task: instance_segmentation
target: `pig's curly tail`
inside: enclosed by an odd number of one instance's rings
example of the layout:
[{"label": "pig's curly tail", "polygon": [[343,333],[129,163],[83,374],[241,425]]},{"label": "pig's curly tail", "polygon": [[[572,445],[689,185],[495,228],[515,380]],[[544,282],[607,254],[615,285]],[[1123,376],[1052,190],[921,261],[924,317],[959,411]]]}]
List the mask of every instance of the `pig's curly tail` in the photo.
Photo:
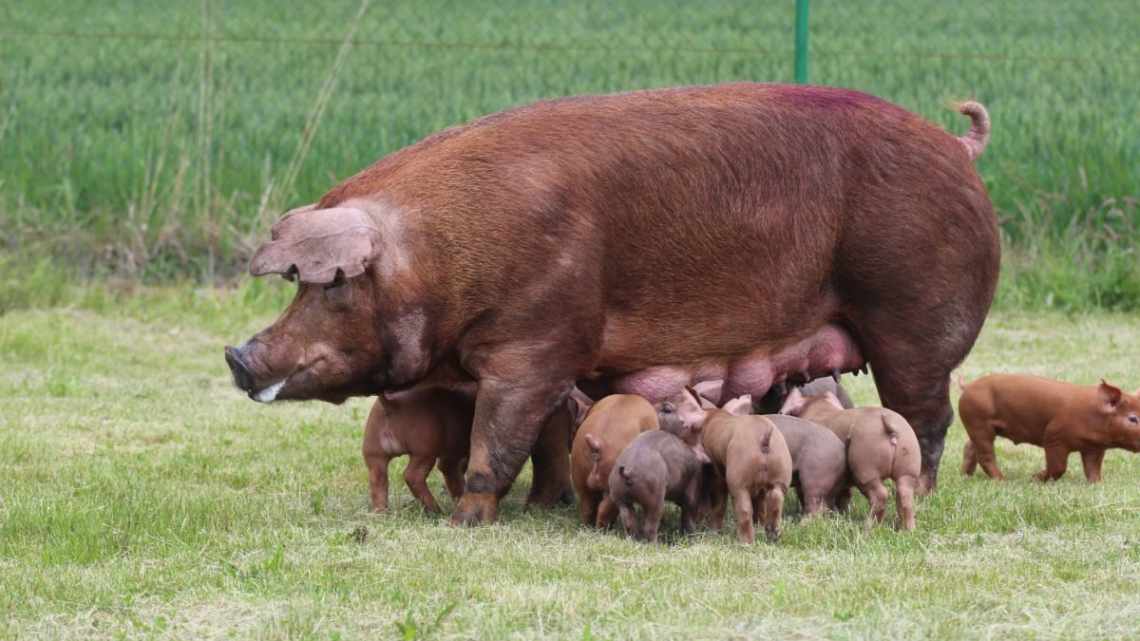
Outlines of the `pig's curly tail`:
[{"label": "pig's curly tail", "polygon": [[971,161],[976,160],[983,152],[987,146],[990,138],[991,122],[986,108],[979,102],[970,100],[959,103],[955,106],[957,111],[971,119],[971,127],[966,135],[957,138],[965,148]]}]

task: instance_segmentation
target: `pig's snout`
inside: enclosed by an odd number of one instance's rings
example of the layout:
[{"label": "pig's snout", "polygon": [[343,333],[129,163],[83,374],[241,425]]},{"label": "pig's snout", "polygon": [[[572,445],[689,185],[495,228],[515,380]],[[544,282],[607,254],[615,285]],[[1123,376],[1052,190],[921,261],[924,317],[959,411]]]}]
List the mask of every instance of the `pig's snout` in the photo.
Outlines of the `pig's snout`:
[{"label": "pig's snout", "polygon": [[243,358],[242,349],[226,346],[224,351],[226,362],[231,372],[234,383],[238,388],[247,393],[253,391],[255,385],[253,376]]}]

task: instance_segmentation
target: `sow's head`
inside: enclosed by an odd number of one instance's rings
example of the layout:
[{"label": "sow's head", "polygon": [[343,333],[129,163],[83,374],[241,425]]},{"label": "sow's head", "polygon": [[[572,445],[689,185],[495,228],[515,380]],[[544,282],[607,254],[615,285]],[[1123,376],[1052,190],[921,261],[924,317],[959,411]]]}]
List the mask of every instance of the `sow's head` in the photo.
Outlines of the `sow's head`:
[{"label": "sow's head", "polygon": [[339,403],[351,396],[374,393],[383,386],[384,357],[377,314],[378,300],[378,276],[372,266],[380,241],[375,221],[362,209],[347,207],[320,209],[310,206],[289,212],[272,227],[271,240],[260,247],[249,263],[252,276],[275,274],[299,283],[296,295],[284,313],[271,325],[238,347],[225,346],[225,358],[237,387],[259,402],[316,399]]}]

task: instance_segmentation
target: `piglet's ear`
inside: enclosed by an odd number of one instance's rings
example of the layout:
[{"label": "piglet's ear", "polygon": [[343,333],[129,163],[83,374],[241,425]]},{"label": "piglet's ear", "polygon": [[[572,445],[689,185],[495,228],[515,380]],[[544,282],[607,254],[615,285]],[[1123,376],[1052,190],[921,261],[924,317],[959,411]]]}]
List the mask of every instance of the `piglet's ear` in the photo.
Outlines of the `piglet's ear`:
[{"label": "piglet's ear", "polygon": [[338,271],[347,279],[362,274],[373,257],[378,243],[378,229],[366,212],[358,208],[342,207],[319,209],[309,206],[291,211],[274,225],[271,232],[271,240],[260,247],[251,259],[249,272],[254,276],[279,274],[291,279],[294,274],[304,283],[317,284],[330,284],[337,278]]},{"label": "piglet's ear", "polygon": [[1102,379],[1098,388],[1098,394],[1102,404],[1102,409],[1108,413],[1114,412],[1120,404],[1123,394],[1122,390],[1108,383]]},{"label": "piglet's ear", "polygon": [[802,409],[805,403],[805,399],[801,390],[797,387],[792,390],[787,396],[779,412],[780,414],[795,415],[798,411]]},{"label": "piglet's ear", "polygon": [[736,416],[743,416],[751,414],[752,406],[752,398],[750,394],[746,394],[728,401],[723,407],[724,411]]},{"label": "piglet's ear", "polygon": [[826,392],[825,397],[826,401],[835,407],[839,409],[844,409],[842,402],[835,393],[830,390]]}]

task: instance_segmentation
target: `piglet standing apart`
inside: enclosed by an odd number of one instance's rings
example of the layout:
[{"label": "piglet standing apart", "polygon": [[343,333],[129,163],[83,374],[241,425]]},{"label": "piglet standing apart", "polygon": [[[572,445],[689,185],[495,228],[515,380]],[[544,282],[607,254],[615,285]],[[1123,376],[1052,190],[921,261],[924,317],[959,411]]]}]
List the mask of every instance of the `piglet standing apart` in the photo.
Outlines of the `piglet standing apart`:
[{"label": "piglet standing apart", "polygon": [[[440,508],[428,486],[427,479],[437,460],[448,492],[453,499],[458,499],[464,491],[464,473],[466,468],[474,409],[474,397],[466,391],[445,388],[424,387],[378,397],[367,419],[362,448],[363,458],[368,469],[371,501],[374,512],[386,511],[388,504],[388,465],[392,459],[406,454],[410,457],[403,476],[411,492],[428,512],[440,513]],[[549,506],[569,496],[569,462],[567,453],[573,413],[569,407],[559,407],[545,424],[532,451],[534,478],[526,504]]]},{"label": "piglet standing apart", "polygon": [[575,435],[571,449],[571,477],[578,500],[579,513],[583,524],[588,526],[607,527],[616,516],[617,508],[607,494],[610,473],[618,456],[640,433],[658,429],[658,420],[655,408],[644,398],[634,395],[611,395],[600,400],[590,408]]},{"label": "piglet standing apart", "polygon": [[[914,494],[921,466],[919,445],[913,429],[901,415],[884,408],[865,408],[843,409],[841,403],[833,394],[811,397],[803,396],[799,390],[792,390],[782,409],[782,413],[789,414],[820,424],[834,432],[847,445],[847,466],[855,484],[871,503],[871,522],[882,522],[889,493],[883,481],[889,479],[894,481],[900,529],[910,530],[915,527]],[[849,499],[849,489],[845,489],[838,498],[837,507],[844,509]]]},{"label": "piglet standing apart", "polygon": [[1120,448],[1140,453],[1140,388],[1132,396],[1103,381],[1097,386],[1084,386],[1025,375],[997,374],[981,378],[963,387],[959,405],[959,413],[969,438],[965,446],[962,471],[971,476],[979,463],[988,476],[999,480],[1004,478],[996,462],[993,445],[996,437],[1001,436],[1017,443],[1029,443],[1045,448],[1046,467],[1035,476],[1039,481],[1056,480],[1066,472],[1068,455],[1074,451],[1080,452],[1086,478],[1091,483],[1100,482],[1104,452],[1110,448]]},{"label": "piglet standing apart", "polygon": [[[665,501],[669,500],[681,506],[681,532],[686,533],[692,531],[701,491],[701,464],[692,447],[675,434],[660,429],[641,433],[618,457],[609,477],[609,497],[618,507],[626,535],[656,543]],[[639,505],[641,510],[639,525],[636,509]]]},{"label": "piglet standing apart", "polygon": [[[702,445],[727,485],[727,493],[732,496],[737,523],[738,539],[743,543],[753,543],[755,539],[755,523],[763,522],[767,538],[771,542],[777,541],[784,497],[792,481],[793,465],[791,456],[784,438],[773,422],[767,418],[748,414],[751,407],[751,398],[746,396],[726,403],[725,409],[714,409],[709,412],[702,429]],[[721,497],[712,507],[713,522],[722,522],[725,508],[725,501]]]}]

